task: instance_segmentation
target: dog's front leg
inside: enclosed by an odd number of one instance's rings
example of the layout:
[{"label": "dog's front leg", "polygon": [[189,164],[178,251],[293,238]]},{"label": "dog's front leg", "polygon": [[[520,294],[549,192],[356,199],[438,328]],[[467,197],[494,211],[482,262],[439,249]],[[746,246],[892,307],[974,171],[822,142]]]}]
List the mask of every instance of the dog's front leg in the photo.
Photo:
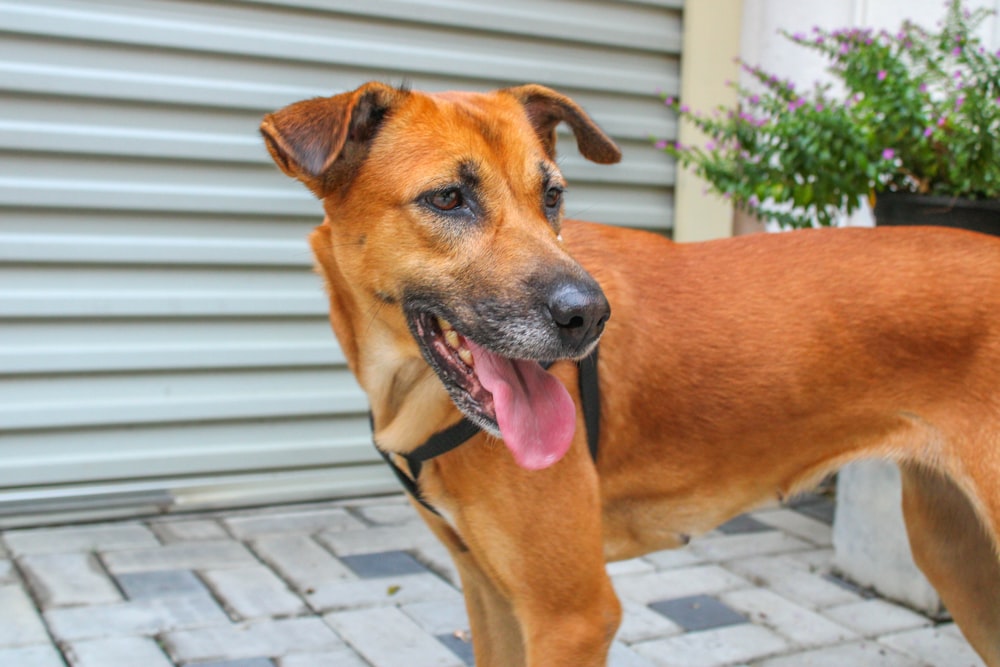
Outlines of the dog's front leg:
[{"label": "dog's front leg", "polygon": [[447,548],[460,576],[471,630],[474,638],[473,647],[477,665],[525,665],[524,642],[519,624],[510,599],[498,589],[477,562],[471,551],[445,521],[429,512],[417,503],[412,503],[438,538]]},{"label": "dog's front leg", "polygon": [[501,449],[484,444],[467,446],[437,460],[429,472],[427,490],[444,501],[448,515],[453,518],[467,552],[452,550],[463,578],[478,667],[605,667],[610,644],[621,620],[621,608],[605,569],[598,480],[584,443],[578,442],[561,462],[546,471],[528,471],[518,468]]}]

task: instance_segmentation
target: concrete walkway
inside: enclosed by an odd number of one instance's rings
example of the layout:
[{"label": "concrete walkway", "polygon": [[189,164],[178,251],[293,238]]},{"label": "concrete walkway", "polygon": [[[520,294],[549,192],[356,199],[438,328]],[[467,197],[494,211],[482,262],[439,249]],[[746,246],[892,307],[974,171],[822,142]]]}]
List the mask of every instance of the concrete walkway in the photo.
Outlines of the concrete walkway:
[{"label": "concrete walkway", "polygon": [[[461,667],[472,664],[465,614],[455,572],[446,554],[400,495],[338,502],[49,528],[9,530],[0,535],[0,667]],[[973,667],[982,665],[952,623],[941,624],[850,587],[830,574],[830,505],[816,497],[793,508],[774,508],[741,517],[682,549],[609,566],[627,614],[609,662],[614,667],[758,665],[762,667]]]}]

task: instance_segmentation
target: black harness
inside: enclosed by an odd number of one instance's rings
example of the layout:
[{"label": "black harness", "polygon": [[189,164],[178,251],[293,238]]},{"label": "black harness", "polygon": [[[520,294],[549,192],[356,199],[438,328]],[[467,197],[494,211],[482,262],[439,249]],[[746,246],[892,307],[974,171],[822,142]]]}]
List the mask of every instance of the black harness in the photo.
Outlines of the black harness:
[{"label": "black harness", "polygon": [[[409,475],[393,459],[391,453],[384,450],[375,442],[375,447],[390,467],[406,491],[418,502],[429,511],[440,516],[439,512],[425,500],[420,491],[419,478],[423,463],[448,452],[458,447],[480,432],[480,428],[463,416],[461,421],[432,435],[426,442],[407,454],[398,454],[406,463]],[[600,404],[598,374],[598,350],[595,346],[594,351],[588,356],[578,361],[578,384],[586,431],[588,447],[592,458],[596,463],[598,454],[600,419]]]}]

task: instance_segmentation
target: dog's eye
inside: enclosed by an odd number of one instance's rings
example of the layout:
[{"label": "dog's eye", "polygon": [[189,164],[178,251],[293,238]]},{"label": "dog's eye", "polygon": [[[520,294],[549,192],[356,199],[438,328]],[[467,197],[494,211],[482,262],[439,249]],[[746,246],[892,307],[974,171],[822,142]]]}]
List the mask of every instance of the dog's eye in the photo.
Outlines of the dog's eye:
[{"label": "dog's eye", "polygon": [[444,211],[451,211],[463,205],[464,201],[461,191],[457,188],[450,188],[450,189],[439,191],[428,195],[427,200],[430,205],[439,210]]},{"label": "dog's eye", "polygon": [[562,203],[563,192],[562,188],[556,186],[552,186],[545,192],[544,199],[544,205],[549,209],[557,208]]}]

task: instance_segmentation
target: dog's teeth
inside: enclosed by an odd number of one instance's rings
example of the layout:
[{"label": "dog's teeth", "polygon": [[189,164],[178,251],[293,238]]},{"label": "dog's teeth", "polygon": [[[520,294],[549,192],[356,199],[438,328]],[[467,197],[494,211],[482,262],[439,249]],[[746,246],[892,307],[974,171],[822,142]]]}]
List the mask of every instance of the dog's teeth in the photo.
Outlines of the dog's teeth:
[{"label": "dog's teeth", "polygon": [[447,343],[451,348],[458,349],[460,346],[460,339],[459,335],[454,329],[449,329],[444,332],[444,336]]},{"label": "dog's teeth", "polygon": [[437,321],[439,328],[444,332],[452,331],[453,327],[448,321],[443,319],[444,318],[437,317]]},{"label": "dog's teeth", "polygon": [[471,351],[467,348],[464,347],[458,350],[458,354],[461,360],[470,367],[474,367],[474,359]]}]

